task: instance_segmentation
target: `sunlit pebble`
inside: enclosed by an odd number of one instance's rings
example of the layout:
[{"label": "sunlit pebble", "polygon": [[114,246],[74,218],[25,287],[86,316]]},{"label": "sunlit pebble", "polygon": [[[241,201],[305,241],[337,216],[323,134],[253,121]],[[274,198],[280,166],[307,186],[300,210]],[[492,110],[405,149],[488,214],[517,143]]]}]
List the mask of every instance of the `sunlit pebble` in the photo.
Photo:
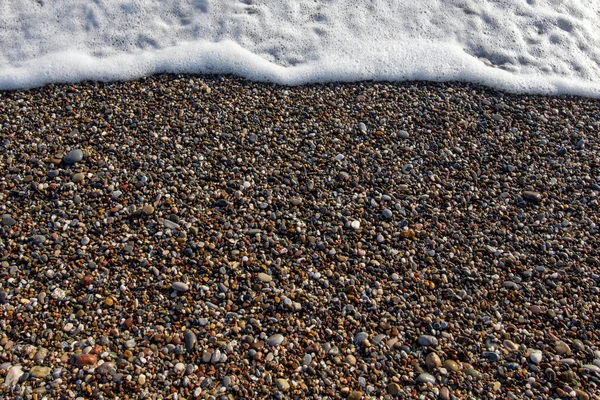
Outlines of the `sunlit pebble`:
[{"label": "sunlit pebble", "polygon": [[360,227],[360,221],[356,220],[355,220],[351,222],[351,226],[354,230],[358,230]]},{"label": "sunlit pebble", "polygon": [[380,233],[377,237],[377,242],[382,243],[386,240],[385,239],[383,235],[381,234]]}]

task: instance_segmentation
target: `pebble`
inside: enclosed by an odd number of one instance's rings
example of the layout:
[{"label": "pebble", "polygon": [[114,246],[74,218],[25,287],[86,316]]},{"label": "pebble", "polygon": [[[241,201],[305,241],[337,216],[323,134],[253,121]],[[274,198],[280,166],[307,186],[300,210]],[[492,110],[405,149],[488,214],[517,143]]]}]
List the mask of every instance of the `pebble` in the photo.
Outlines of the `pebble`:
[{"label": "pebble", "polygon": [[68,153],[64,156],[63,161],[66,164],[74,164],[82,160],[84,155],[81,149],[73,149]]},{"label": "pebble", "polygon": [[174,290],[178,292],[185,292],[189,290],[189,285],[183,282],[177,281],[172,284],[173,291]]},{"label": "pebble", "polygon": [[287,379],[282,378],[278,378],[276,381],[276,384],[279,390],[284,391],[284,392],[289,390],[290,386],[290,385],[287,380]]},{"label": "pebble", "polygon": [[533,362],[535,364],[539,364],[542,360],[543,356],[542,352],[540,350],[530,349],[529,352],[529,357],[532,363]]},{"label": "pebble", "polygon": [[279,334],[274,334],[272,335],[266,339],[266,343],[271,346],[277,346],[281,344],[284,340],[285,339],[283,335]]},{"label": "pebble", "polygon": [[348,400],[361,400],[363,397],[363,393],[360,391],[353,391],[349,393]]},{"label": "pebble", "polygon": [[357,230],[360,228],[360,221],[356,220],[353,220],[351,223],[351,225],[352,229]]},{"label": "pebble", "polygon": [[418,343],[422,346],[437,346],[438,344],[438,340],[436,337],[429,335],[421,335],[418,339]]},{"label": "pebble", "polygon": [[426,357],[426,362],[427,366],[430,370],[434,370],[440,367],[442,364],[440,357],[434,352],[430,352]]},{"label": "pebble", "polygon": [[570,347],[565,342],[561,341],[557,341],[554,346],[555,350],[558,354],[562,356],[567,355],[571,355],[572,353]]},{"label": "pebble", "polygon": [[9,226],[9,227],[13,226],[17,224],[17,221],[9,214],[3,214],[2,217],[2,225],[5,226]]},{"label": "pebble", "polygon": [[189,353],[193,352],[196,346],[197,341],[197,337],[195,333],[189,329],[186,329],[184,333],[184,340],[186,351]]},{"label": "pebble", "polygon": [[530,202],[537,203],[541,202],[542,198],[542,196],[540,193],[532,191],[527,191],[523,192],[523,199]]},{"label": "pebble", "polygon": [[417,380],[422,383],[428,383],[433,385],[436,384],[436,380],[434,376],[428,373],[421,373],[418,377],[418,379]]},{"label": "pebble", "polygon": [[395,396],[399,394],[401,390],[401,388],[399,384],[395,383],[390,383],[387,388],[387,390],[390,395]]},{"label": "pebble", "polygon": [[85,174],[83,173],[76,173],[74,174],[73,174],[71,179],[73,183],[78,183],[82,182],[85,178]]},{"label": "pebble", "polygon": [[264,273],[260,272],[262,273],[258,273],[258,277],[260,281],[267,283],[271,282],[272,281],[272,277],[268,274]]},{"label": "pebble", "polygon": [[449,400],[451,399],[450,390],[449,391],[448,387],[445,386],[440,389],[440,391],[438,397],[441,400]]},{"label": "pebble", "polygon": [[16,365],[9,368],[8,367],[8,371],[4,379],[4,381],[3,386],[14,387],[19,381],[23,375],[24,373],[21,365]]}]

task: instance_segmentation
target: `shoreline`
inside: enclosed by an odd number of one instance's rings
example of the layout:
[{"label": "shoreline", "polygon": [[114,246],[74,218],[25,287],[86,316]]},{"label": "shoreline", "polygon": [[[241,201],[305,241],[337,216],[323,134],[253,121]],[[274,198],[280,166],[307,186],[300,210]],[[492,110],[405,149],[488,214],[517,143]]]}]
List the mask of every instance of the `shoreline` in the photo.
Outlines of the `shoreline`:
[{"label": "shoreline", "polygon": [[143,398],[279,398],[479,398],[572,397],[597,400],[600,381],[600,286],[598,195],[600,191],[600,99],[510,94],[468,83],[368,82],[283,87],[226,76],[161,75],[134,81],[51,85],[36,89],[0,92],[0,275],[0,344],[5,350],[0,359],[0,388],[4,395],[112,398],[120,394]]}]

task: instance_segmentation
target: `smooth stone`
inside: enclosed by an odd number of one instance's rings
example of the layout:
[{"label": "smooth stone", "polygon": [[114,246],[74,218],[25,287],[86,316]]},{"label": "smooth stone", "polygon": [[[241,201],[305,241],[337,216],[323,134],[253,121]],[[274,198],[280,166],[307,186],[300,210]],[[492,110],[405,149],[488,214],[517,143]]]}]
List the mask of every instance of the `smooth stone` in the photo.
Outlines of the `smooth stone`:
[{"label": "smooth stone", "polygon": [[111,370],[115,369],[115,364],[111,362],[106,362],[96,368],[96,372],[101,375],[108,375]]},{"label": "smooth stone", "polygon": [[266,339],[266,343],[271,346],[277,346],[281,344],[284,340],[284,336],[280,334],[275,334]]},{"label": "smooth stone", "polygon": [[585,345],[582,341],[578,339],[574,339],[572,342],[572,347],[578,351],[585,351]]},{"label": "smooth stone", "polygon": [[467,376],[470,376],[478,380],[482,378],[482,374],[478,371],[473,368],[469,368],[465,372]]},{"label": "smooth stone", "polygon": [[15,365],[17,366],[12,366],[8,371],[4,381],[3,386],[12,387],[13,387],[18,383],[19,379],[23,376],[24,372],[22,370],[22,366],[20,365]]},{"label": "smooth stone", "polygon": [[144,205],[143,210],[144,214],[148,215],[152,215],[153,214],[155,210],[153,206],[148,204],[146,205]]},{"label": "smooth stone", "polygon": [[418,379],[417,380],[422,383],[428,383],[432,384],[432,385],[436,383],[436,380],[434,376],[428,373],[421,373],[418,377]]},{"label": "smooth stone", "polygon": [[82,182],[85,178],[85,174],[83,173],[76,173],[71,177],[72,182],[77,183],[78,183]]},{"label": "smooth stone", "polygon": [[535,203],[539,203],[542,199],[542,195],[540,193],[532,191],[524,191],[522,196],[524,200]]},{"label": "smooth stone", "polygon": [[555,343],[555,350],[557,353],[557,354],[562,356],[565,355],[569,355],[571,354],[571,350],[569,346],[566,343],[562,341],[559,341]]},{"label": "smooth stone", "polygon": [[357,230],[360,228],[360,221],[356,220],[355,220],[351,222],[351,225],[352,229]]},{"label": "smooth stone", "polygon": [[176,229],[180,229],[180,225],[168,219],[164,219],[163,221],[163,225],[167,228],[175,230]]},{"label": "smooth stone", "polygon": [[482,357],[486,359],[490,362],[496,362],[500,360],[500,357],[498,353],[491,351],[485,351],[482,353]]},{"label": "smooth stone", "polygon": [[66,164],[74,164],[82,160],[84,155],[82,151],[83,150],[78,149],[75,149],[66,154],[63,160]]},{"label": "smooth stone", "polygon": [[282,378],[278,378],[277,380],[276,378],[276,384],[279,390],[283,391],[287,391],[290,387],[290,385],[287,380]]},{"label": "smooth stone", "polygon": [[48,353],[48,349],[47,349],[43,347],[39,347],[33,358],[34,362],[37,364],[42,364],[44,361]]},{"label": "smooth stone", "polygon": [[530,352],[529,357],[532,363],[533,362],[535,364],[539,364],[542,360],[543,359],[543,355],[542,351],[534,349],[531,349]]},{"label": "smooth stone", "polygon": [[387,219],[392,218],[393,214],[392,211],[386,208],[382,211],[382,216]]},{"label": "smooth stone", "polygon": [[400,385],[399,385],[396,383],[391,383],[387,386],[387,390],[390,395],[394,396],[400,393],[401,389]]},{"label": "smooth stone", "polygon": [[403,139],[407,139],[409,138],[409,134],[408,132],[404,130],[400,130],[397,135],[399,139],[400,138]]},{"label": "smooth stone", "polygon": [[17,221],[9,214],[3,214],[2,217],[2,225],[5,226],[12,226],[16,225]]},{"label": "smooth stone", "polygon": [[600,367],[597,366],[593,364],[586,364],[582,367],[588,371],[596,373],[599,377],[600,375]]},{"label": "smooth stone", "polygon": [[143,385],[145,384],[147,379],[145,375],[146,374],[140,374],[137,380],[139,385]]},{"label": "smooth stone", "polygon": [[186,329],[184,333],[184,342],[186,349],[187,352],[189,353],[193,351],[195,347],[197,342],[197,338],[194,332],[189,329]]},{"label": "smooth stone", "polygon": [[458,371],[460,368],[459,364],[456,361],[452,360],[445,360],[443,364],[446,369],[451,371],[454,372]]},{"label": "smooth stone", "polygon": [[356,334],[354,338],[354,344],[358,346],[362,345],[368,338],[369,337],[368,333],[364,332],[360,332]]},{"label": "smooth stone", "polygon": [[126,349],[130,349],[136,346],[136,342],[135,339],[131,339],[124,342],[124,345]]},{"label": "smooth stone", "polygon": [[363,133],[367,132],[367,129],[366,124],[365,124],[362,122],[360,122],[357,127],[359,131],[363,132]]},{"label": "smooth stone", "polygon": [[349,393],[348,400],[361,400],[363,396],[363,393],[360,391],[353,391]]},{"label": "smooth stone", "polygon": [[184,292],[189,290],[189,285],[183,282],[177,281],[172,284],[172,288],[176,291],[180,292]]},{"label": "smooth stone", "polygon": [[297,206],[301,204],[302,202],[302,198],[295,196],[290,199],[290,202],[293,204],[291,205]]},{"label": "smooth stone", "polygon": [[79,354],[81,355],[76,355],[74,358],[74,364],[79,367],[96,364],[95,363],[97,362],[97,358],[95,355],[91,354]]},{"label": "smooth stone", "polygon": [[44,378],[49,375],[51,371],[51,367],[38,366],[34,366],[29,372],[32,377],[37,378]]},{"label": "smooth stone", "polygon": [[258,276],[259,280],[263,282],[268,283],[272,281],[272,279],[271,275],[261,272],[257,274],[259,275]]},{"label": "smooth stone", "polygon": [[438,397],[441,400],[450,400],[451,398],[450,394],[450,390],[446,387],[442,387],[440,390]]},{"label": "smooth stone", "polygon": [[509,350],[513,352],[517,351],[519,350],[519,346],[517,344],[510,340],[504,340],[503,342],[503,346]]},{"label": "smooth stone", "polygon": [[435,346],[438,344],[438,340],[436,337],[429,335],[421,335],[418,339],[418,343],[422,346]]},{"label": "smooth stone", "polygon": [[46,237],[43,235],[34,235],[33,238],[34,243],[38,244],[42,244],[46,241]]},{"label": "smooth stone", "polygon": [[441,366],[442,364],[440,357],[434,352],[432,352],[427,355],[426,360],[427,367],[431,370],[435,369]]}]

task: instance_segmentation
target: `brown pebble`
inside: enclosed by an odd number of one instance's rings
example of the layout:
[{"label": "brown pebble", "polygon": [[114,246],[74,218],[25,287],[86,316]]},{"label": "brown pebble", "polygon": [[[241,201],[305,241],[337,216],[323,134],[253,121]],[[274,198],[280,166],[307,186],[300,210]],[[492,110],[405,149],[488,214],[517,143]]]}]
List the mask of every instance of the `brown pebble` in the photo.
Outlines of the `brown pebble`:
[{"label": "brown pebble", "polygon": [[353,391],[349,394],[348,399],[349,400],[361,400],[363,396],[363,393],[359,391]]},{"label": "brown pebble", "polygon": [[97,362],[97,358],[95,355],[91,354],[83,354],[81,355],[77,355],[75,358],[74,364],[79,367],[82,367],[88,365],[92,365],[96,363]]}]

